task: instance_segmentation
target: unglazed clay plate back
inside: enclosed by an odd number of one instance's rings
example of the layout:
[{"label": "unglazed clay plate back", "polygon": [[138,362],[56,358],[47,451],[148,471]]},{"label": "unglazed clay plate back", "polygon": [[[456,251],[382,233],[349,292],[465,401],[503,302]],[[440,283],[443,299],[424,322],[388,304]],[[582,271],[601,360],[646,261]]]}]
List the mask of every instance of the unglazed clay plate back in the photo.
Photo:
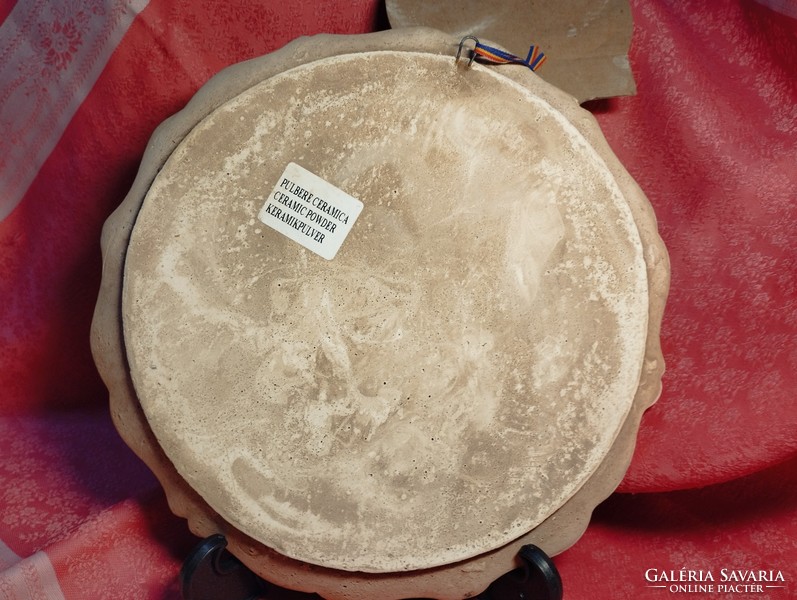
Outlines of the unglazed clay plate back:
[{"label": "unglazed clay plate back", "polygon": [[[190,486],[230,523],[278,552],[307,563],[349,571],[390,572],[427,568],[467,559],[503,545],[536,527],[574,495],[602,463],[628,415],[639,383],[648,329],[648,281],[640,236],[628,204],[605,162],[582,134],[548,102],[499,72],[475,65],[467,69],[444,55],[389,51],[336,56],[299,66],[255,85],[210,113],[178,146],[151,185],[135,224],[127,252],[123,293],[124,341],[136,394],[161,447]],[[328,261],[260,222],[256,216],[291,161],[363,202],[363,210],[335,258]]]}]

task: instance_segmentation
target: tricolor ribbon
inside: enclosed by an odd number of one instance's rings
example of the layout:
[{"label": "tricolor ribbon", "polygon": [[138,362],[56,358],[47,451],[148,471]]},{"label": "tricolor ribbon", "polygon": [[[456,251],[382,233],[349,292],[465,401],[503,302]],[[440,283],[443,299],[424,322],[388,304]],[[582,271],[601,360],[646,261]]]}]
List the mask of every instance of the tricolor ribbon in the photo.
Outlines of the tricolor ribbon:
[{"label": "tricolor ribbon", "polygon": [[493,64],[521,64],[535,71],[545,62],[546,58],[545,54],[540,50],[538,46],[532,45],[525,60],[515,55],[496,48],[481,44],[477,38],[473,36],[466,36],[461,40],[456,59],[458,61],[460,57],[465,41],[469,39],[475,41],[475,46],[473,50],[468,64],[470,65],[475,59],[481,62],[485,62]]}]

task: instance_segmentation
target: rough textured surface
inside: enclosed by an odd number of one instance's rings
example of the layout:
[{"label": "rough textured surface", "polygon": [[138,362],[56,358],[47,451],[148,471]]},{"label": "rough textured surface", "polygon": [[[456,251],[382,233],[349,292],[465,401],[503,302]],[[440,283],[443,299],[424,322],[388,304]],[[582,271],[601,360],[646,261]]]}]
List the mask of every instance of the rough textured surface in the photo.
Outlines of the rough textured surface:
[{"label": "rough textured surface", "polygon": [[[648,304],[646,274],[639,234],[626,201],[600,158],[555,110],[504,76],[480,66],[458,70],[449,58],[426,54],[385,52],[342,56],[306,65],[257,85],[208,116],[178,147],[150,188],[135,226],[127,255],[123,307],[126,347],[138,396],[159,442],[183,476],[213,507],[249,535],[296,559],[340,569],[385,572],[433,567],[475,556],[504,544],[533,528],[571,496],[600,464],[624,421],[638,384],[646,337]],[[286,165],[293,160],[363,201],[365,209],[335,261],[325,261],[257,221],[257,212]]]},{"label": "rough textured surface", "polygon": [[408,589],[418,590],[418,595],[446,598],[462,597],[480,589],[498,574],[512,568],[515,550],[521,543],[536,542],[552,553],[561,551],[580,535],[592,507],[610,492],[619,480],[629,459],[639,415],[657,396],[662,365],[658,348],[658,330],[666,287],[666,256],[656,234],[652,213],[635,185],[608,151],[590,116],[578,110],[574,103],[528,74],[522,73],[517,76],[542,96],[557,102],[569,120],[575,122],[601,154],[629,199],[643,237],[647,236],[646,257],[653,297],[647,345],[648,353],[643,380],[625,430],[598,472],[574,498],[532,532],[510,545],[470,561],[441,568],[403,574],[357,575],[303,565],[272,552],[231,528],[205,505],[175,472],[154,441],[136,403],[127,375],[119,328],[119,283],[127,236],[143,195],[158,168],[179,139],[205,114],[223,100],[276,72],[311,56],[318,57],[338,51],[369,50],[387,47],[424,48],[432,52],[450,53],[452,45],[449,39],[430,32],[418,31],[410,33],[403,32],[400,39],[384,34],[354,38],[336,38],[333,45],[328,38],[299,41],[276,55],[241,65],[224,73],[203,90],[185,111],[166,124],[155,137],[136,184],[126,202],[108,223],[104,235],[106,264],[103,292],[96,316],[93,343],[99,366],[111,389],[116,423],[128,442],[156,472],[169,493],[173,511],[188,516],[193,529],[202,536],[220,530],[230,538],[232,549],[253,568],[271,579],[294,588],[318,591],[331,598],[357,598],[376,594],[382,597],[406,597]]}]

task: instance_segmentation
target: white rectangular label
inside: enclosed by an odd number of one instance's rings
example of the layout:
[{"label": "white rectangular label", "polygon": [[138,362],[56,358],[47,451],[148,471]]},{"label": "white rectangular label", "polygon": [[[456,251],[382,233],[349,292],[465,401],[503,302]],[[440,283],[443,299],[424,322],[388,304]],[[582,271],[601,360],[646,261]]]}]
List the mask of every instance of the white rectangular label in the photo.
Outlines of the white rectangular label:
[{"label": "white rectangular label", "polygon": [[334,258],[363,208],[363,203],[309,171],[294,163],[289,163],[258,215],[260,221],[329,261]]}]

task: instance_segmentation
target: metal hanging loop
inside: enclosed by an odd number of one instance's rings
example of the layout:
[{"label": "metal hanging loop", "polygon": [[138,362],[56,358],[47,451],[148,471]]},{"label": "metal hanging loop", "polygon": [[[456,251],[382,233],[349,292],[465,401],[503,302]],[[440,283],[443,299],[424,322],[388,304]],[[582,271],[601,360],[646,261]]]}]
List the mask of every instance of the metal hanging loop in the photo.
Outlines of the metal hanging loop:
[{"label": "metal hanging loop", "polygon": [[470,51],[470,56],[467,64],[467,68],[471,66],[476,56],[475,47],[479,45],[479,41],[478,38],[472,35],[469,35],[462,38],[459,44],[455,59],[455,64],[458,64],[460,59],[467,40],[470,40],[474,42],[474,49]]}]

